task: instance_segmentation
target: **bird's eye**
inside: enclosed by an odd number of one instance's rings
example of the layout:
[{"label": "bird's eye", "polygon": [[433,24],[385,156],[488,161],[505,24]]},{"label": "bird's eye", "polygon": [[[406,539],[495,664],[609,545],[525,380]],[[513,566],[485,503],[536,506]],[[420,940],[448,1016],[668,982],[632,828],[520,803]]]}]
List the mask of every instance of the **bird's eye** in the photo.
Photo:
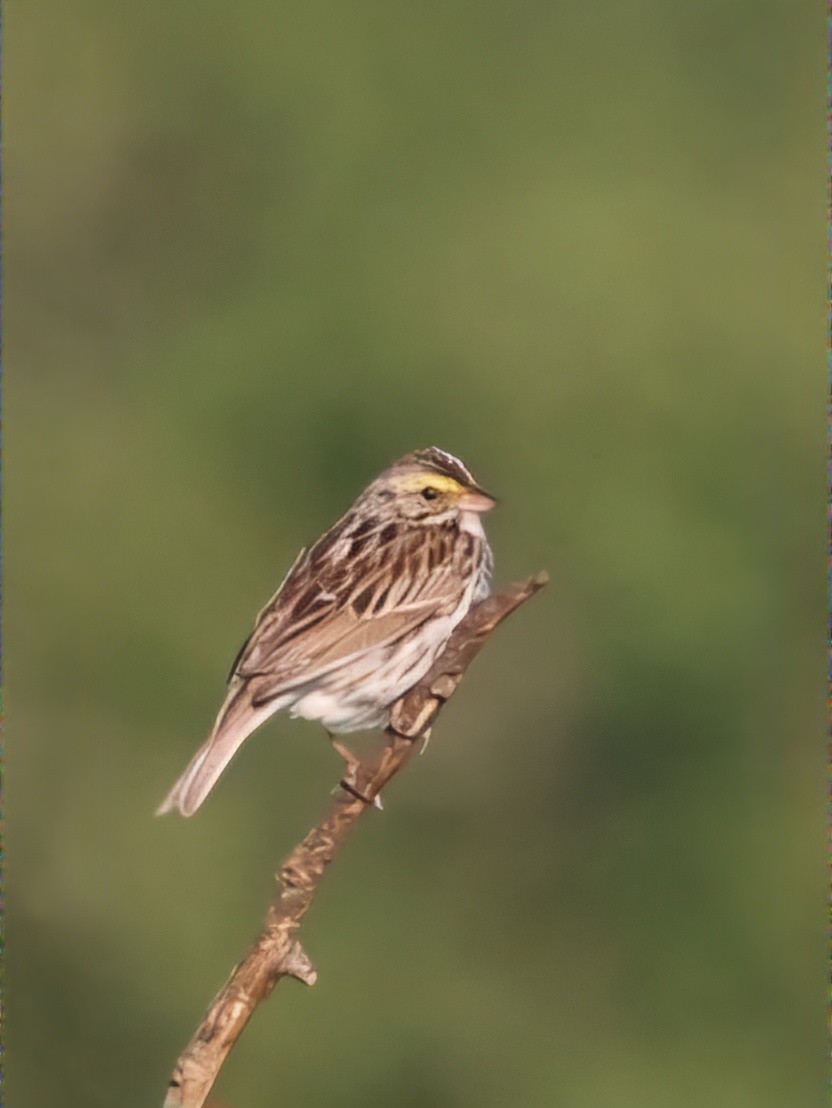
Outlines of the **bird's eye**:
[{"label": "bird's eye", "polygon": [[432,500],[439,496],[439,491],[434,487],[430,486],[426,486],[421,492],[422,497],[426,500]]}]

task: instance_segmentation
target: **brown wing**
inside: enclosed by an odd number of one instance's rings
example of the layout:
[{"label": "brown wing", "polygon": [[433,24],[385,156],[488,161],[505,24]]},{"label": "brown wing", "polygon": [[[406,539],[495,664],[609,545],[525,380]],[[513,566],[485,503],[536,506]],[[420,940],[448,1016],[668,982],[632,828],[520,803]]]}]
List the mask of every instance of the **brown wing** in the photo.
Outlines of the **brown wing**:
[{"label": "brown wing", "polygon": [[458,547],[451,530],[438,526],[402,529],[392,525],[362,530],[362,524],[348,516],[323,537],[310,552],[298,560],[271,602],[263,609],[233,668],[231,676],[244,679],[258,678],[257,702],[275,697],[379,646],[395,642],[432,618],[452,613],[460,602],[466,582],[453,558]]}]

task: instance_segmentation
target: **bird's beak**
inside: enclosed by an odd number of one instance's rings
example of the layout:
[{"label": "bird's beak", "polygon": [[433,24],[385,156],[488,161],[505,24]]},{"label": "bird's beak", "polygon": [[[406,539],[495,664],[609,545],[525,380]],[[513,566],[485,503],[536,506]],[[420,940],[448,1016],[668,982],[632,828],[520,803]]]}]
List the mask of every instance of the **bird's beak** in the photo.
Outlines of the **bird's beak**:
[{"label": "bird's beak", "polygon": [[482,513],[490,510],[498,503],[497,499],[479,487],[474,486],[467,489],[460,497],[458,503],[459,508],[463,511],[472,511],[478,513]]}]

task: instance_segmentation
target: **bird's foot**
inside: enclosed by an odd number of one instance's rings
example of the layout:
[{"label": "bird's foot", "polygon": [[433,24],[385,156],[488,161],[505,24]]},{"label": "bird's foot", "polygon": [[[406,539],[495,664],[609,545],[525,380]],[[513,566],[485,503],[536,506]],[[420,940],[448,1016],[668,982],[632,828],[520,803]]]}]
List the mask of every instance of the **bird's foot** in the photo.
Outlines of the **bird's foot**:
[{"label": "bird's foot", "polygon": [[344,744],[338,741],[332,734],[328,733],[333,747],[346,763],[346,772],[340,783],[340,787],[357,799],[382,811],[383,805],[379,793],[372,797],[366,796],[357,786],[357,782],[361,765],[360,759]]}]

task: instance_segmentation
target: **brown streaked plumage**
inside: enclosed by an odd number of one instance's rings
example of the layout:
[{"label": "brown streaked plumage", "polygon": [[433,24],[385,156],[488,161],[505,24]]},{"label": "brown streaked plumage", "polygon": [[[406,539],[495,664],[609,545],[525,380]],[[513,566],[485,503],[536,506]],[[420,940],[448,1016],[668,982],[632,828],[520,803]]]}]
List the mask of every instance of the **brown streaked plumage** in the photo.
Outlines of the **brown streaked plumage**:
[{"label": "brown streaked plumage", "polygon": [[244,739],[276,711],[288,707],[293,715],[320,721],[329,732],[340,733],[387,725],[390,705],[422,677],[472,603],[486,595],[493,560],[479,516],[495,504],[460,460],[433,446],[404,456],[370,484],[349,510],[309,550],[301,552],[278,591],[258,615],[252,632],[230,668],[228,693],[208,739],[157,810],[157,814],[175,810],[186,816],[196,811]]}]

